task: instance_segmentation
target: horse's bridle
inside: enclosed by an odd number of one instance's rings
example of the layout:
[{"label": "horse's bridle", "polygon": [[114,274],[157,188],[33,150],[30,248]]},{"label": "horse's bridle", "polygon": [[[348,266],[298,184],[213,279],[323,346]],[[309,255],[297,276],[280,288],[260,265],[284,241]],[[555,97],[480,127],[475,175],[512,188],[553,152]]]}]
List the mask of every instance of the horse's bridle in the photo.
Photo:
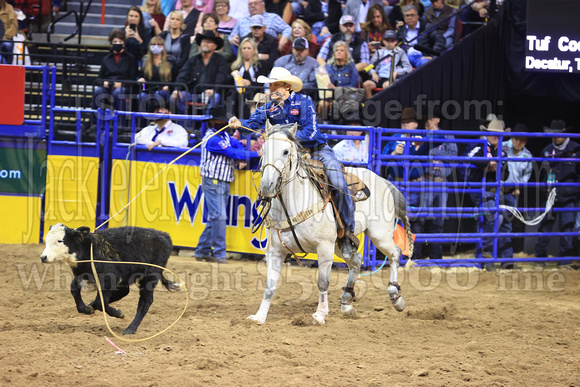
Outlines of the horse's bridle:
[{"label": "horse's bridle", "polygon": [[263,177],[264,169],[269,166],[274,168],[279,174],[278,180],[277,180],[273,196],[264,196],[260,191],[260,197],[266,199],[271,199],[279,196],[282,183],[286,184],[293,180],[296,176],[291,176],[285,179],[284,176],[285,171],[292,169],[292,158],[297,156],[296,146],[294,142],[288,139],[282,138],[268,138],[271,140],[288,141],[291,145],[291,153],[286,160],[284,165],[281,170],[274,164],[271,163],[262,165],[262,166],[260,171]]}]

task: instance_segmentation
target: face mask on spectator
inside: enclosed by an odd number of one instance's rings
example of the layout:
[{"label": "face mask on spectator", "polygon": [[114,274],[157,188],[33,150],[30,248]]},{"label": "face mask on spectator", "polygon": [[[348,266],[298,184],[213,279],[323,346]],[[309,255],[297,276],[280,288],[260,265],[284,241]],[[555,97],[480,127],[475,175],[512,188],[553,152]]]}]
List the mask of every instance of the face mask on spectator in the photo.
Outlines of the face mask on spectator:
[{"label": "face mask on spectator", "polygon": [[121,52],[123,50],[124,46],[124,44],[122,43],[115,43],[113,44],[112,45],[112,50],[117,53]]},{"label": "face mask on spectator", "polygon": [[163,46],[151,45],[150,48],[152,54],[157,55],[162,53],[164,48]]}]

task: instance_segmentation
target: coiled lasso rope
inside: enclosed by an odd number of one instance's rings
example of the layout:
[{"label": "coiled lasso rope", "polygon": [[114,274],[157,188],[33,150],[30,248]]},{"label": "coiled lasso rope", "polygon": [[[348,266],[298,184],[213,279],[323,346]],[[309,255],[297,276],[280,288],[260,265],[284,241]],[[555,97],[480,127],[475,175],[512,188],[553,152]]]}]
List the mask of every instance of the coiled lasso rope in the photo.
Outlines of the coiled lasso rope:
[{"label": "coiled lasso rope", "polygon": [[515,207],[504,205],[499,205],[499,208],[508,210],[510,212],[518,219],[523,223],[527,225],[532,226],[538,225],[549,212],[553,206],[555,202],[556,198],[556,189],[557,188],[553,187],[550,192],[547,199],[545,212],[535,218],[531,220],[526,220],[520,211]]}]

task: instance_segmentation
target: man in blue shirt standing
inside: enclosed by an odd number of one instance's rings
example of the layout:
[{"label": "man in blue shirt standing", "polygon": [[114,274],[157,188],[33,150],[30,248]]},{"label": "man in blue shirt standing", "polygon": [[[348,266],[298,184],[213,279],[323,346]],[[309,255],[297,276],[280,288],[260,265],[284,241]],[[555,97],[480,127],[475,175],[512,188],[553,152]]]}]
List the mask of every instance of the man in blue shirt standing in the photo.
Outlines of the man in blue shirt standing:
[{"label": "man in blue shirt standing", "polygon": [[195,255],[197,260],[222,263],[226,263],[226,233],[227,207],[230,191],[230,184],[234,179],[234,160],[244,161],[251,157],[261,157],[262,151],[255,152],[246,150],[242,144],[225,131],[215,134],[219,129],[227,124],[227,119],[224,108],[220,106],[209,109],[209,113],[212,117],[209,122],[208,129],[202,141],[202,153],[200,166],[202,179],[202,186],[204,197],[204,211],[207,216],[207,223],[196,248]]},{"label": "man in blue shirt standing", "polygon": [[315,109],[311,99],[307,96],[298,93],[302,88],[303,84],[300,78],[292,75],[287,69],[280,67],[274,67],[268,78],[261,76],[256,80],[260,83],[268,83],[273,101],[266,104],[264,109],[259,109],[254,112],[249,119],[240,121],[237,117],[232,117],[229,121],[230,127],[237,129],[243,126],[256,130],[262,128],[267,120],[273,125],[298,123],[298,129],[296,136],[302,147],[310,149],[312,158],[321,161],[324,165],[329,181],[336,191],[338,201],[337,205],[345,224],[345,239],[341,243],[341,250],[343,257],[348,259],[358,248],[358,240],[354,234],[354,208],[348,187],[343,174],[341,165],[330,146],[328,146],[326,136],[322,134],[318,126]]}]

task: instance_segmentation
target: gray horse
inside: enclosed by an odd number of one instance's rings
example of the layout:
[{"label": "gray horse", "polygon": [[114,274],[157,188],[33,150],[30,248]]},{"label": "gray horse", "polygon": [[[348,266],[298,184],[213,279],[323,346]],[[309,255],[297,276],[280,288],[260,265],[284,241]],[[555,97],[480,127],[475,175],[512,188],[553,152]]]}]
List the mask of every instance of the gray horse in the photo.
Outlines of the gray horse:
[{"label": "gray horse", "polygon": [[[318,307],[313,316],[314,324],[324,324],[329,311],[328,302],[328,289],[333,258],[333,254],[341,256],[340,250],[337,246],[337,232],[335,219],[332,209],[324,206],[324,202],[316,188],[306,176],[299,150],[300,145],[294,138],[297,129],[296,125],[271,126],[267,123],[262,163],[260,193],[264,200],[271,203],[271,208],[265,220],[265,226],[268,233],[269,246],[266,253],[267,273],[267,281],[264,296],[258,312],[248,318],[263,324],[266,320],[280,274],[282,265],[289,251],[297,252],[301,250],[318,255],[319,273],[318,277],[319,299]],[[367,186],[371,193],[369,199],[357,203],[355,217],[356,224],[355,235],[363,232],[370,237],[375,246],[390,259],[390,279],[387,291],[395,310],[402,311],[405,307],[405,301],[399,293],[398,272],[401,250],[393,243],[393,235],[396,218],[401,219],[408,235],[411,257],[413,248],[412,236],[406,212],[405,199],[399,190],[389,182],[371,171],[363,168],[346,168],[347,171],[359,177]],[[358,276],[363,259],[362,255],[358,252],[346,261],[350,271],[341,299],[341,310],[344,315],[354,315],[354,309],[352,305],[354,284]],[[288,216],[294,226],[295,238],[288,226]]]}]

